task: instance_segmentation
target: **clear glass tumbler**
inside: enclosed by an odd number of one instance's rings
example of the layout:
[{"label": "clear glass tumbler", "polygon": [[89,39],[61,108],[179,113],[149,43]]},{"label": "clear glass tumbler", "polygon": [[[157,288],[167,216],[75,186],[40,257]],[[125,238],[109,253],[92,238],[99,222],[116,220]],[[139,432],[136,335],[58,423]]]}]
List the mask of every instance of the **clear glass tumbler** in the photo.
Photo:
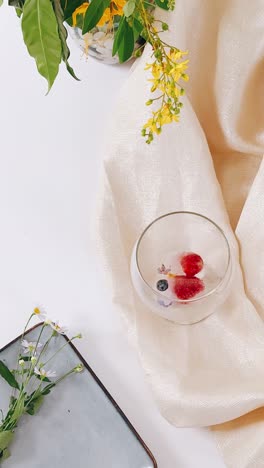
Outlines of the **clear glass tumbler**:
[{"label": "clear glass tumbler", "polygon": [[199,322],[213,313],[219,305],[225,301],[230,291],[232,272],[232,263],[229,243],[222,229],[210,219],[198,213],[182,211],[165,214],[153,221],[143,232],[136,243],[131,257],[131,274],[134,287],[142,301],[154,312],[166,319],[182,324],[191,324]]}]

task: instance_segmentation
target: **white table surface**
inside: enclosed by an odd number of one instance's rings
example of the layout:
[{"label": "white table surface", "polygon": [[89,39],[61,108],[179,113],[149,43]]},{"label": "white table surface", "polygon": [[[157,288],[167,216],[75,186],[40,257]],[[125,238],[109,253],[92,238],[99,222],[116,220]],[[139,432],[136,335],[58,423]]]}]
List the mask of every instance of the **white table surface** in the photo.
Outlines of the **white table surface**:
[{"label": "white table surface", "polygon": [[113,111],[120,87],[129,73],[129,66],[106,67],[89,58],[88,62],[74,46],[71,61],[83,81],[75,82],[65,71],[63,65],[58,79],[49,95],[45,96],[46,84],[36,71],[34,62],[28,55],[22,40],[19,22],[12,8],[5,6],[0,9],[0,106],[0,220],[0,347],[20,333],[27,318],[35,304],[42,304],[50,315],[68,325],[72,332],[80,331],[85,335],[78,347],[150,448],[157,460],[159,468],[225,468],[209,432],[201,429],[176,429],[160,416],[147,386],[137,357],[127,342],[120,318],[112,310],[109,292],[105,289],[98,269],[96,256],[89,238],[90,225],[97,188],[102,155],[101,151],[104,128]]}]

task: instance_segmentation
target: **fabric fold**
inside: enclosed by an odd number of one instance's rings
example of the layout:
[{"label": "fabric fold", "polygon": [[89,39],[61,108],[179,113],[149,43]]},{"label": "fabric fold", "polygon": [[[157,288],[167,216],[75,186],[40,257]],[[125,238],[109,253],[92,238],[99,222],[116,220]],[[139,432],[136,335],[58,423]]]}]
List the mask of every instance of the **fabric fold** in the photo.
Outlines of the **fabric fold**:
[{"label": "fabric fold", "polygon": [[[217,1],[210,4],[201,0],[186,2],[179,0],[175,12],[166,16],[171,28],[169,39],[179,47],[187,47],[191,52],[190,84],[179,124],[170,124],[151,145],[147,146],[140,134],[140,128],[148,116],[149,110],[143,103],[149,99],[149,88],[144,67],[151,58],[151,49],[147,46],[142,58],[123,87],[109,134],[111,142],[105,150],[104,182],[99,199],[97,230],[107,276],[112,278],[111,285],[115,307],[126,319],[126,329],[137,347],[146,376],[158,406],[164,417],[176,426],[212,426],[228,466],[232,468],[255,468],[264,466],[264,449],[251,430],[252,426],[259,427],[259,409],[264,403],[264,374],[263,273],[264,165],[260,165],[264,132],[257,118],[246,127],[244,109],[251,109],[253,100],[261,100],[260,87],[252,89],[262,58],[263,45],[259,41],[245,68],[245,54],[260,38],[260,24],[264,27],[264,11],[259,0],[253,6],[244,0]],[[234,271],[232,292],[226,302],[219,307],[215,313],[200,323],[188,326],[178,325],[155,315],[142,304],[134,293],[130,277],[130,258],[135,241],[148,223],[160,215],[177,210],[195,211],[212,219],[224,230],[231,248]],[[244,38],[238,27],[247,15],[247,34]],[[207,63],[209,75],[202,93],[202,79],[206,74]],[[207,37],[209,50],[206,55],[203,47]],[[260,119],[263,110],[258,103],[257,114]],[[243,445],[243,465],[241,459],[240,445]],[[236,235],[231,226],[235,227],[239,218]]]}]

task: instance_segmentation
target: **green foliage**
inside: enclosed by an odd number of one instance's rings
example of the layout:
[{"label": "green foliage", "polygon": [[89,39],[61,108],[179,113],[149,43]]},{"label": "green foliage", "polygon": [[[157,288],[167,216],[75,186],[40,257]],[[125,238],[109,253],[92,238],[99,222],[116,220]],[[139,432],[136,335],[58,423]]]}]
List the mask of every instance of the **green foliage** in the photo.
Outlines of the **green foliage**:
[{"label": "green foliage", "polygon": [[9,458],[10,457],[10,453],[8,449],[7,448],[1,451],[0,452],[0,460],[1,462]]},{"label": "green foliage", "polygon": [[136,4],[135,5],[135,0],[128,0],[126,4],[125,4],[123,9],[125,17],[129,17],[134,13]]},{"label": "green foliage", "polygon": [[0,452],[1,450],[3,451],[8,447],[11,442],[13,438],[14,434],[11,430],[7,430],[9,431],[0,431]]},{"label": "green foliage", "polygon": [[134,34],[133,29],[129,24],[125,18],[123,32],[118,50],[118,54],[120,63],[122,63],[126,61],[132,56],[134,49]]},{"label": "green foliage", "polygon": [[67,44],[67,40],[68,34],[66,29],[63,23],[64,15],[61,5],[60,0],[54,0],[54,10],[58,25],[58,32],[61,43],[62,57],[62,58],[66,65],[66,67],[68,71],[72,76],[74,79],[78,80],[73,70],[68,61],[68,60],[70,56],[70,52],[69,48]]},{"label": "green foliage", "polygon": [[169,6],[169,0],[155,0],[155,4],[159,7],[165,10],[169,10],[170,9]]},{"label": "green foliage", "polygon": [[[44,324],[40,324],[39,333],[38,337],[28,355],[24,356],[19,352],[17,356],[16,370],[12,371],[17,376],[18,382],[12,373],[4,362],[0,360],[0,374],[7,383],[16,390],[10,396],[8,411],[4,414],[0,408],[1,415],[0,432],[0,467],[3,461],[10,456],[9,450],[9,446],[13,438],[15,429],[18,425],[20,418],[26,413],[30,415],[35,415],[45,400],[45,395],[48,395],[55,386],[59,384],[70,375],[82,371],[83,367],[80,363],[52,382],[48,377],[42,377],[46,375],[51,375],[56,376],[52,373],[50,374],[48,370],[45,372],[41,363],[41,357],[43,357],[46,364],[51,360],[69,344],[75,339],[81,338],[81,333],[70,339],[67,339],[66,343],[54,352],[53,348],[53,355],[46,361],[46,353],[51,340],[57,336],[58,332],[54,333],[52,326],[53,321],[49,320]],[[48,321],[52,330],[47,336],[45,344],[39,349],[38,344],[44,328],[49,326]],[[26,335],[30,321],[36,314],[34,310],[29,319],[24,330],[22,337]],[[43,375],[39,376],[34,368],[35,364],[39,369],[43,369]],[[23,347],[23,340],[18,343]]]},{"label": "green foliage", "polygon": [[14,376],[8,368],[3,362],[4,361],[0,361],[0,374],[3,379],[12,387],[18,389],[20,389],[19,385]]},{"label": "green foliage", "polygon": [[110,0],[97,0],[91,2],[89,7],[86,12],[84,19],[84,21],[82,33],[84,34],[88,32],[95,27],[102,17],[105,10],[110,4]]},{"label": "green foliage", "polygon": [[118,53],[120,63],[122,63],[129,59],[132,55],[134,50],[135,37],[134,36],[134,31],[128,22],[125,16],[121,20],[119,26],[115,35],[112,54],[114,55]]},{"label": "green foliage", "polygon": [[34,58],[39,72],[48,82],[48,91],[50,90],[58,73],[60,63],[62,56],[62,52],[61,41],[58,32],[58,26],[55,14],[50,0],[26,0],[24,5],[22,21],[22,30],[25,44],[26,44],[29,54]]},{"label": "green foliage", "polygon": [[38,410],[42,404],[44,400],[44,396],[41,394],[39,396],[35,398],[30,401],[29,402],[27,406],[26,412],[31,415],[35,415]]},{"label": "green foliage", "polygon": [[8,449],[8,447],[12,441],[14,436],[14,435],[13,431],[9,430],[5,431],[0,431],[0,462],[2,462],[8,458],[10,457],[10,453]]},{"label": "green foliage", "polygon": [[40,376],[41,375],[36,375],[36,378],[41,381],[46,382],[51,382],[51,380],[49,378]]},{"label": "green foliage", "polygon": [[16,422],[23,414],[25,410],[25,402],[26,394],[24,393],[20,395],[20,396],[17,400],[14,407],[14,411],[13,411],[11,420],[16,424]]},{"label": "green foliage", "polygon": [[120,21],[119,26],[115,34],[112,53],[113,57],[117,53],[122,39],[122,37],[124,30],[124,24],[126,20],[125,17],[122,17]]},{"label": "green foliage", "polygon": [[134,18],[133,21],[133,25],[134,39],[135,43],[137,41],[143,30],[143,24],[136,18]]},{"label": "green foliage", "polygon": [[57,385],[54,383],[52,383],[48,385],[42,390],[42,395],[46,395],[50,393],[51,389],[55,387]]},{"label": "green foliage", "polygon": [[18,8],[22,10],[23,9],[24,1],[26,0],[8,0],[8,5],[13,7]]},{"label": "green foliage", "polygon": [[76,8],[77,8],[85,1],[83,0],[62,0],[61,3],[61,7],[64,13],[64,20],[68,20],[68,18],[72,18],[71,17]]}]

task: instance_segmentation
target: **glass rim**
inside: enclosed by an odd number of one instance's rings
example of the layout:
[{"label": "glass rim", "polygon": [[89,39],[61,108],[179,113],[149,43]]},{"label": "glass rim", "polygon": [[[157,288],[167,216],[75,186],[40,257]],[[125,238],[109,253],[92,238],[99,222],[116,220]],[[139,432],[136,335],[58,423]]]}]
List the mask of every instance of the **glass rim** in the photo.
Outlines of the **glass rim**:
[{"label": "glass rim", "polygon": [[141,241],[148,230],[157,222],[166,217],[174,215],[183,214],[193,215],[203,219],[214,225],[222,236],[224,238],[227,248],[228,255],[227,260],[227,265],[222,278],[216,286],[205,294],[198,297],[184,300],[176,298],[172,300],[175,303],[189,303],[196,302],[207,297],[212,295],[219,289],[226,279],[228,273],[231,266],[231,252],[229,243],[227,238],[222,228],[216,223],[208,217],[197,212],[181,210],[182,211],[175,211],[164,214],[156,218],[150,223],[146,227],[141,234],[136,243],[136,251],[135,253],[137,270],[139,274],[141,279],[148,288],[153,293],[162,300],[167,298],[161,294],[150,285],[145,279],[143,275],[139,266],[139,261],[138,256],[139,252],[139,248]]}]

